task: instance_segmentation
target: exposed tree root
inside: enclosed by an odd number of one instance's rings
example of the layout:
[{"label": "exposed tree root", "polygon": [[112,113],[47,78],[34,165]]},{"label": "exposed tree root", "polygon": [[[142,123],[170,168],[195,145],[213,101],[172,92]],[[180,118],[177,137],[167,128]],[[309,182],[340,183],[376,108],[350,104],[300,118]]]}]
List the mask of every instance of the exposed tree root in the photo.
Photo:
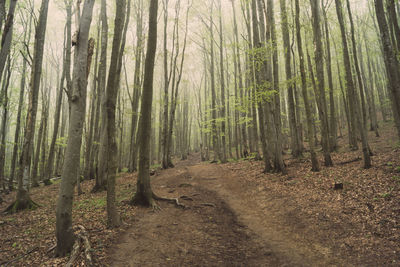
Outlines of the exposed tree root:
[{"label": "exposed tree root", "polygon": [[178,198],[168,198],[160,197],[153,193],[153,196],[154,200],[163,201],[169,202],[174,204],[178,207],[185,209],[187,207],[181,203],[180,203]]},{"label": "exposed tree root", "polygon": [[184,195],[179,198],[190,201],[194,201],[192,200],[194,199],[188,196],[186,196]]},{"label": "exposed tree root", "polygon": [[26,209],[33,210],[40,206],[40,205],[36,203],[28,196],[25,197],[21,199],[18,199],[16,200],[7,207],[4,211],[4,213],[9,214],[13,214]]},{"label": "exposed tree root", "polygon": [[199,205],[203,206],[216,207],[216,205],[212,203],[200,203]]},{"label": "exposed tree root", "polygon": [[83,246],[83,250],[85,254],[85,266],[92,266],[93,264],[91,253],[91,245],[85,228],[81,225],[76,225],[78,226],[73,227],[80,232],[76,233],[77,237],[74,244],[70,259],[66,265],[65,266],[67,267],[76,266],[75,263],[82,250],[82,244]]},{"label": "exposed tree root", "polygon": [[71,255],[69,260],[65,266],[65,267],[69,267],[74,266],[75,262],[78,257],[81,247],[81,240],[78,238],[77,238],[73,246],[73,248],[71,252]]}]

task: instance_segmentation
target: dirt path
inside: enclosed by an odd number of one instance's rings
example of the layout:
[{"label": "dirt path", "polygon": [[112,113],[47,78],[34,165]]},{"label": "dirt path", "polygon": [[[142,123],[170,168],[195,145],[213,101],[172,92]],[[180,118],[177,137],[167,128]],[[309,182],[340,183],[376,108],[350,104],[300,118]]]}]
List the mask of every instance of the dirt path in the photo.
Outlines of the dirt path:
[{"label": "dirt path", "polygon": [[240,177],[218,165],[200,163],[197,156],[192,156],[186,161],[182,161],[173,169],[163,171],[152,180],[153,190],[160,195],[171,197],[181,197],[180,201],[188,207],[183,210],[166,203],[160,203],[162,210],[156,213],[144,208],[139,209],[135,224],[132,228],[120,236],[118,244],[109,252],[108,263],[112,266],[328,266],[343,265],[334,254],[332,249],[323,244],[329,243],[319,239],[318,236],[304,235],[307,231],[303,231],[307,226],[302,224],[296,213],[296,205],[287,199],[281,198],[260,199],[257,192],[263,190],[251,184],[246,184]]}]

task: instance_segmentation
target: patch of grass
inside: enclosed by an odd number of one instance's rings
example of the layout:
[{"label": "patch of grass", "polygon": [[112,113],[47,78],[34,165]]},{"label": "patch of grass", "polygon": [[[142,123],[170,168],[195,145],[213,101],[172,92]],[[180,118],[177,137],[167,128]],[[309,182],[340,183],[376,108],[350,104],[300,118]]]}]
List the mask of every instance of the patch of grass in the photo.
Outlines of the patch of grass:
[{"label": "patch of grass", "polygon": [[127,169],[126,167],[122,169],[121,172],[122,173],[127,173],[128,171],[128,167]]},{"label": "patch of grass", "polygon": [[394,148],[400,148],[400,141],[398,141],[394,144]]},{"label": "patch of grass", "polygon": [[387,192],[380,194],[380,197],[386,199],[390,198],[392,195],[391,193]]},{"label": "patch of grass", "polygon": [[387,162],[386,165],[389,166],[393,166],[393,162]]},{"label": "patch of grass", "polygon": [[161,164],[153,164],[155,165],[151,165],[150,168],[150,169],[154,169],[161,168]]},{"label": "patch of grass", "polygon": [[99,198],[97,199],[86,199],[81,201],[77,203],[76,208],[76,209],[83,210],[87,210],[91,208],[96,208],[96,209],[105,207],[106,205],[106,199],[104,198]]}]

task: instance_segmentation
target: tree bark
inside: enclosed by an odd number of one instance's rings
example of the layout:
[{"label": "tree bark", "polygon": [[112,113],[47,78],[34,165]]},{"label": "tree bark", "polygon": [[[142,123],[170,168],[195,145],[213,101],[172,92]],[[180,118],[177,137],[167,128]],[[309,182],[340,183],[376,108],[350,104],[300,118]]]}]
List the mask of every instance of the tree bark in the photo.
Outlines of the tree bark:
[{"label": "tree bark", "polygon": [[[116,3],[116,15],[114,25],[114,33],[112,51],[108,79],[106,93],[106,98],[107,122],[102,129],[104,135],[106,135],[108,161],[106,162],[105,173],[99,175],[105,175],[105,179],[107,180],[107,223],[110,228],[118,227],[120,223],[120,218],[115,203],[115,182],[118,165],[117,159],[118,155],[116,140],[115,116],[116,108],[116,102],[118,94],[120,79],[120,70],[119,65],[122,60],[124,46],[123,41],[125,33],[126,36],[126,31],[124,31],[124,27],[128,27],[129,18],[129,11],[127,17],[126,14],[126,0],[121,0]],[[128,20],[124,23],[125,16],[126,16]]]},{"label": "tree bark", "polygon": [[154,67],[157,42],[157,24],[158,0],[150,0],[149,24],[147,48],[144,77],[143,90],[141,106],[141,115],[139,123],[139,168],[137,182],[137,190],[131,201],[132,204],[136,204],[148,206],[155,206],[152,189],[151,189],[149,169],[150,167],[150,161],[149,157],[150,155],[151,121],[151,113],[153,93],[153,85]]},{"label": "tree bark", "polygon": [[371,168],[371,161],[370,156],[365,127],[361,120],[360,108],[360,102],[354,87],[350,62],[350,58],[349,54],[343,17],[342,6],[341,0],[335,0],[336,5],[336,9],[341,31],[342,42],[343,56],[344,63],[345,69],[346,87],[349,92],[349,101],[355,104],[350,104],[350,107],[354,105],[354,115],[358,125],[358,129],[360,133],[362,141],[362,146],[364,158],[364,168]]},{"label": "tree bark", "polygon": [[305,108],[308,133],[308,139],[312,164],[312,171],[318,172],[320,169],[319,163],[315,152],[314,133],[314,121],[313,114],[311,110],[307,89],[307,80],[304,61],[304,54],[302,46],[301,30],[300,17],[300,9],[299,0],[295,0],[295,10],[296,10],[295,14],[296,34],[297,44],[299,59],[299,65],[301,77],[301,86],[302,92]]},{"label": "tree bark", "polygon": [[72,88],[69,95],[70,109],[70,116],[68,140],[63,167],[60,189],[57,203],[56,216],[56,235],[57,241],[56,256],[64,256],[71,251],[75,238],[72,227],[72,209],[74,190],[79,168],[81,146],[83,125],[85,120],[85,114],[88,62],[88,56],[90,47],[93,51],[94,41],[89,41],[89,33],[93,10],[94,0],[86,0],[84,4],[80,21],[79,28],[78,41],[75,48]]},{"label": "tree bark", "polygon": [[330,154],[329,126],[328,121],[327,106],[326,102],[325,89],[324,66],[323,55],[323,49],[320,22],[321,24],[320,15],[320,0],[310,0],[313,20],[312,22],[313,26],[313,33],[315,50],[314,57],[316,68],[317,84],[317,88],[316,92],[318,109],[321,116],[321,124],[322,142],[325,164],[325,166],[332,166],[333,164]]},{"label": "tree bark", "polygon": [[28,109],[25,126],[25,132],[23,146],[21,154],[20,165],[18,176],[18,190],[15,202],[10,205],[6,210],[11,213],[24,209],[35,208],[37,205],[31,200],[28,192],[30,179],[30,167],[31,163],[32,149],[34,139],[36,116],[37,112],[39,91],[42,68],[44,45],[47,22],[48,8],[49,0],[42,0],[39,17],[36,27],[36,30],[34,46],[34,51],[32,65]]}]

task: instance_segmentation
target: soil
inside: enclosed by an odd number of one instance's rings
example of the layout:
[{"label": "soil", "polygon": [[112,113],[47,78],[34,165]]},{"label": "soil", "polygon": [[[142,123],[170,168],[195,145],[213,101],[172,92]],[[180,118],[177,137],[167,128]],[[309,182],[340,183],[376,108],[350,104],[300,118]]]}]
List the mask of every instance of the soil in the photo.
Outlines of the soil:
[{"label": "soil", "polygon": [[[362,170],[362,161],[358,160],[359,152],[352,152],[345,146],[346,140],[341,138],[341,151],[331,154],[336,164],[334,168],[324,168],[318,173],[310,173],[310,161],[303,159],[295,160],[286,155],[289,173],[285,175],[262,173],[262,162],[252,161],[233,162],[226,164],[201,163],[199,154],[190,155],[188,160],[179,162],[175,168],[159,172],[152,180],[153,190],[159,195],[178,198],[187,208],[182,209],[168,203],[160,202],[161,211],[153,211],[143,207],[137,210],[134,223],[127,231],[120,234],[115,244],[107,253],[107,264],[114,266],[381,266],[398,266],[400,260],[399,225],[400,213],[395,213],[399,203],[399,183],[392,180],[392,170],[385,167],[388,161],[394,166],[399,165],[396,138],[392,133],[392,127],[385,133],[386,139],[370,136],[371,145],[375,153],[373,170]],[[390,189],[391,197],[383,199],[378,197],[380,192]],[[336,182],[343,182],[345,190],[333,190]],[[376,180],[370,182],[365,179],[375,175]],[[384,217],[386,225],[381,224]],[[375,188],[371,194],[371,186]]]},{"label": "soil", "polygon": [[[263,161],[243,159],[221,164],[201,162],[199,153],[190,154],[187,160],[177,161],[175,169],[155,170],[152,179],[152,188],[159,197],[177,198],[185,206],[185,210],[168,202],[158,201],[162,210],[154,211],[149,208],[129,206],[128,202],[135,192],[136,174],[120,174],[117,180],[117,203],[124,225],[117,229],[108,229],[106,225],[106,192],[90,193],[95,181],[85,181],[80,184],[85,194],[74,196],[73,215],[73,225],[82,225],[86,230],[91,243],[94,266],[331,266],[399,266],[400,260],[400,145],[392,124],[387,123],[380,128],[382,137],[376,138],[371,131],[369,138],[373,153],[373,168],[366,170],[362,168],[361,151],[349,151],[346,138],[339,138],[340,149],[331,155],[335,166],[330,168],[323,167],[322,153],[318,153],[322,168],[318,173],[311,172],[311,163],[306,152],[304,158],[294,159],[287,153],[285,159],[288,173],[284,175],[273,173],[263,174]],[[0,266],[64,266],[70,257],[54,258],[52,252],[55,242],[55,208],[59,183],[45,187],[33,188],[30,192],[31,198],[41,206],[35,210],[29,210],[10,215],[0,214]],[[4,210],[15,198],[15,192],[5,196],[0,208]],[[84,266],[83,252],[75,262],[75,266]],[[343,189],[334,190],[335,184],[342,184]]]}]

